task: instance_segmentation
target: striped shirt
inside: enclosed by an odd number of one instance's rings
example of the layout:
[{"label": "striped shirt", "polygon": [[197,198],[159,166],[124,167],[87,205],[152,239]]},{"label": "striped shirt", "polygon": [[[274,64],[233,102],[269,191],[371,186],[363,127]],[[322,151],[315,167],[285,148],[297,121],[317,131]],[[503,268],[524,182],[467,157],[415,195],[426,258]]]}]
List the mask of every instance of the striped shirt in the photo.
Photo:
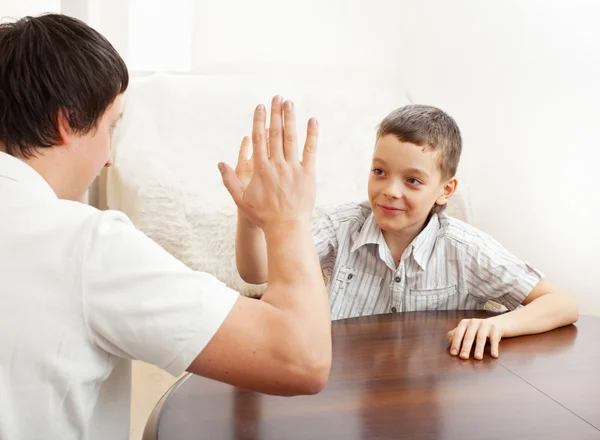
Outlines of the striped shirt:
[{"label": "striped shirt", "polygon": [[327,284],[333,320],[358,316],[403,311],[455,310],[482,309],[489,300],[513,310],[518,307],[543,277],[541,273],[516,257],[490,236],[459,220],[442,213],[433,215],[427,225],[405,250],[397,267],[368,203],[346,204],[331,214],[315,220],[311,226],[316,248]]}]

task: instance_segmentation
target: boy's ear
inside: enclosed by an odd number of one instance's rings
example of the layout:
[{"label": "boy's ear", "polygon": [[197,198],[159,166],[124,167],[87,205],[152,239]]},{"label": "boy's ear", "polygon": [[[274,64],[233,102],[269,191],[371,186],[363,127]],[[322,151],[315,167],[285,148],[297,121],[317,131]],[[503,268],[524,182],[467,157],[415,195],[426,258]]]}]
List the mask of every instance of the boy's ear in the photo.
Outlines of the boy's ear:
[{"label": "boy's ear", "polygon": [[458,185],[458,181],[456,177],[452,177],[443,187],[443,192],[438,198],[435,203],[438,205],[445,205],[452,196],[456,190]]},{"label": "boy's ear", "polygon": [[73,137],[74,133],[73,129],[70,126],[67,115],[66,111],[60,109],[58,113],[57,123],[57,127],[61,140],[61,145],[65,145],[70,143]]}]

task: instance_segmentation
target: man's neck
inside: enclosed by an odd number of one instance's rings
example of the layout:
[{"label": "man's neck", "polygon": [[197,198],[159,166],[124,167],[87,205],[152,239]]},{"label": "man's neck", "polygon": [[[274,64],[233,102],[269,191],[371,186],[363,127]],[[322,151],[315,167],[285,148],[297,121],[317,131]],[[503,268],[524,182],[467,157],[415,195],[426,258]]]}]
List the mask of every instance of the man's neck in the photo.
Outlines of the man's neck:
[{"label": "man's neck", "polygon": [[[35,170],[48,184],[59,198],[71,200],[80,200],[74,195],[70,193],[71,186],[66,178],[69,174],[68,166],[58,149],[54,147],[37,150],[33,156],[29,157],[25,157],[21,155],[13,155],[15,158],[20,160]],[[0,143],[0,152],[8,153],[4,144]]]}]

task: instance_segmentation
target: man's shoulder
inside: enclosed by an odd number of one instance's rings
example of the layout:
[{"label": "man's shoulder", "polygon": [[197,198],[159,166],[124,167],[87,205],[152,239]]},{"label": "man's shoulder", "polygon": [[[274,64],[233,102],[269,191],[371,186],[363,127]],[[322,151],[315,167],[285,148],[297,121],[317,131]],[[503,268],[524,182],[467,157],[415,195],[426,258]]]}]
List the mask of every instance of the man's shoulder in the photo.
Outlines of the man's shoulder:
[{"label": "man's shoulder", "polygon": [[131,227],[133,226],[129,218],[123,212],[111,210],[101,211],[96,208],[82,203],[63,200],[60,200],[57,209],[57,217],[56,221],[65,224],[69,224],[73,226],[75,230],[85,233],[100,232],[114,226],[122,226]]}]

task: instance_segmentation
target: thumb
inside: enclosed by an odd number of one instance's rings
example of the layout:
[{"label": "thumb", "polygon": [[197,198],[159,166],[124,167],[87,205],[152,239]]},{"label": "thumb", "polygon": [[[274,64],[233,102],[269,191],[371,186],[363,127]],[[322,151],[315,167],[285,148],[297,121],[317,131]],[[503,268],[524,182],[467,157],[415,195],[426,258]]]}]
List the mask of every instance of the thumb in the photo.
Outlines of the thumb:
[{"label": "thumb", "polygon": [[230,166],[222,162],[217,165],[222,176],[223,183],[226,188],[232,197],[235,203],[239,206],[243,198],[244,186],[235,172]]}]

